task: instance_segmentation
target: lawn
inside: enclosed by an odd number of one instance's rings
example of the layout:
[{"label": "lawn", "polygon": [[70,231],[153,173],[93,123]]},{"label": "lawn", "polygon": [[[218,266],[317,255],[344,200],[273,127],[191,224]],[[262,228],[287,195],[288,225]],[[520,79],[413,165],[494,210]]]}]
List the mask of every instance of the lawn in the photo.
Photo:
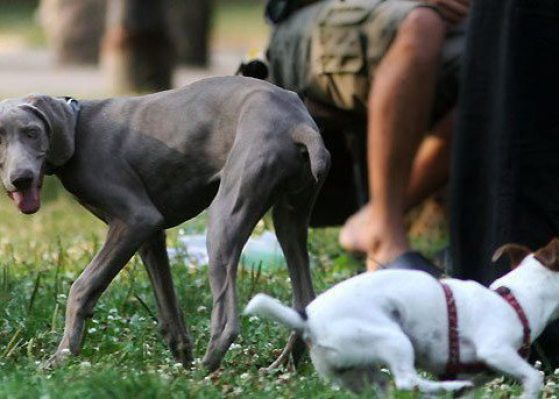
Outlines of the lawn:
[{"label": "lawn", "polygon": [[[7,199],[0,200],[0,297],[3,305],[0,311],[0,398],[17,398],[172,397],[350,397],[347,393],[335,391],[318,379],[307,359],[299,373],[282,371],[269,376],[258,371],[272,361],[287,338],[288,332],[272,323],[242,317],[242,334],[229,352],[220,371],[209,376],[197,364],[189,371],[176,364],[162,341],[153,317],[155,306],[148,279],[138,259],[133,259],[101,298],[93,318],[87,323],[85,344],[81,356],[73,359],[63,368],[50,372],[41,371],[38,366],[55,349],[62,332],[66,296],[72,282],[91,258],[103,240],[104,226],[63,193],[54,182],[47,182],[45,190],[46,203],[36,216],[21,216]],[[203,355],[208,338],[211,299],[205,267],[198,267],[178,259],[172,265],[180,301],[196,344],[195,355],[198,359]],[[335,230],[312,232],[313,271],[316,287],[321,290],[356,272],[356,264],[350,262],[336,249]],[[241,306],[257,291],[268,292],[287,302],[291,299],[287,271],[263,272],[260,276],[246,268],[241,268],[239,275],[239,296]],[[204,225],[204,216],[181,227],[185,231],[201,231]],[[171,246],[175,244],[179,229],[169,232]]]},{"label": "lawn", "polygon": [[[6,197],[0,194],[0,366],[0,398],[167,398],[216,398],[227,397],[260,398],[349,398],[354,396],[319,380],[307,357],[298,372],[280,370],[270,375],[258,370],[271,363],[286,342],[288,331],[270,322],[242,316],[242,333],[228,353],[220,370],[210,376],[196,363],[189,371],[176,364],[161,338],[154,317],[156,307],[147,276],[138,258],[133,259],[100,299],[93,318],[87,322],[85,343],[81,355],[70,360],[63,368],[43,372],[38,365],[55,350],[63,330],[65,301],[70,286],[103,242],[105,227],[65,194],[55,181],[49,180],[45,186],[43,207],[37,215],[29,216],[20,215]],[[173,260],[172,267],[179,299],[195,343],[195,356],[198,361],[204,354],[208,340],[211,300],[206,268],[178,258]],[[239,45],[261,48],[268,32],[262,18],[262,4],[223,0],[215,15],[213,43],[219,48],[234,48]],[[346,255],[337,246],[337,229],[316,229],[309,234],[315,289],[319,292],[360,271],[363,263]],[[240,306],[244,306],[253,294],[260,291],[269,293],[288,303],[290,299],[290,284],[286,270],[255,272],[247,266],[240,268],[238,286]],[[30,45],[44,45],[44,39],[33,18],[31,8],[19,5],[3,8],[0,13],[0,36],[18,38]],[[169,246],[176,247],[180,234],[204,231],[204,215],[169,232]],[[518,387],[499,380],[477,395],[504,399],[518,392]],[[446,238],[415,236],[413,241],[424,251],[431,254],[444,244]],[[556,376],[548,380],[545,397],[552,398]],[[398,398],[416,398],[414,393],[393,393]],[[259,226],[260,232],[270,224],[264,223]]]},{"label": "lawn", "polygon": [[[62,333],[66,296],[71,284],[102,243],[105,227],[64,193],[55,181],[49,180],[44,189],[45,202],[39,214],[31,216],[20,215],[8,198],[0,200],[0,297],[3,306],[0,311],[0,398],[135,398],[184,397],[208,398],[231,397],[258,398],[342,398],[356,397],[320,381],[306,357],[299,372],[281,370],[270,375],[258,370],[271,363],[288,338],[288,332],[275,324],[242,316],[242,333],[228,353],[220,371],[209,375],[198,364],[208,340],[211,299],[206,267],[196,266],[183,259],[174,259],[172,267],[180,302],[195,341],[196,364],[189,370],[177,365],[160,337],[154,316],[155,304],[147,276],[139,260],[134,258],[100,299],[93,318],[87,322],[85,344],[81,355],[72,359],[63,368],[43,372],[38,365],[55,350]],[[358,272],[361,264],[342,253],[337,247],[337,229],[311,230],[310,249],[312,256],[314,282],[318,292]],[[254,293],[261,291],[269,293],[288,303],[290,299],[289,279],[285,270],[256,272],[250,267],[240,267],[238,286],[240,306],[244,305]],[[169,232],[169,246],[176,246],[178,236],[187,232],[199,232],[204,230],[204,215]],[[494,385],[499,397],[505,397],[517,388],[501,384]],[[395,393],[398,398],[418,397],[409,393]]]}]

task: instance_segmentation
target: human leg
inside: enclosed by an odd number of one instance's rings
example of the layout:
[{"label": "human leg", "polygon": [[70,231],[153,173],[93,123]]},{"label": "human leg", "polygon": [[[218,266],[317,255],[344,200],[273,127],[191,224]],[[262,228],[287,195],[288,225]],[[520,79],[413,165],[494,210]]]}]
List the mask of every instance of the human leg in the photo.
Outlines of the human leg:
[{"label": "human leg", "polygon": [[[444,185],[449,179],[451,135],[453,126],[454,112],[451,111],[435,124],[430,133],[421,143],[414,159],[405,198],[405,211],[412,209]],[[340,234],[340,244],[348,251],[365,253],[367,249],[367,243],[365,239],[365,231],[369,225],[372,202],[369,202],[345,222]]]},{"label": "human leg", "polygon": [[369,213],[369,223],[363,235],[367,253],[372,261],[368,262],[368,270],[374,270],[376,265],[388,262],[407,250],[409,246],[404,226],[404,214],[406,207],[406,195],[414,158],[420,146],[423,135],[427,127],[436,84],[437,68],[446,32],[445,23],[433,9],[417,8],[409,13],[399,28],[396,38],[376,70],[368,105],[369,122],[368,131],[368,160],[371,195],[374,200]]}]

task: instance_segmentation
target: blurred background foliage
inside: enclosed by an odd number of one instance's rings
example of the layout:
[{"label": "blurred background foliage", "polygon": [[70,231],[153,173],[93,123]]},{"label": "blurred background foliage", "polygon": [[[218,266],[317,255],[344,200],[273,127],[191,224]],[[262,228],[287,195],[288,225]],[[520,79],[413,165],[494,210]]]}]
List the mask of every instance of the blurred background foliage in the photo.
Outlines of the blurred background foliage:
[{"label": "blurred background foliage", "polygon": [[263,48],[267,38],[267,28],[263,16],[264,0],[165,0],[159,1],[125,0],[0,0],[0,49],[16,45],[38,48],[47,46],[59,66],[91,65],[100,67],[109,93],[122,93],[158,91],[173,86],[173,72],[181,66],[208,68],[212,61],[212,54],[219,51],[228,53],[235,52],[238,58],[247,53],[254,53]]},{"label": "blurred background foliage", "polygon": [[[102,97],[139,92],[150,92],[183,85],[200,78],[218,74],[233,74],[244,56],[262,50],[267,40],[268,28],[263,18],[264,0],[169,0],[155,1],[133,0],[0,0],[0,98],[20,96],[33,92],[81,97]],[[67,195],[55,178],[46,178],[42,198],[47,204],[61,198],[65,204]],[[153,68],[164,70],[167,76],[154,76],[160,80],[154,82]],[[12,210],[6,199],[2,197],[0,204]],[[148,50],[144,44],[142,34],[147,36]],[[188,48],[184,45],[196,41],[197,45]],[[108,28],[116,24],[116,30],[111,33]],[[155,41],[150,42],[156,31]],[[181,46],[183,54],[178,54]]]}]

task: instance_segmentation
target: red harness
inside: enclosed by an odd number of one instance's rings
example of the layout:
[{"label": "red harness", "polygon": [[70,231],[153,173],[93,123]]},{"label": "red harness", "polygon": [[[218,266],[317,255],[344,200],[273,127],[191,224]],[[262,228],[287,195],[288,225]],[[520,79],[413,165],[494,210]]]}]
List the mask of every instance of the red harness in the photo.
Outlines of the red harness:
[{"label": "red harness", "polygon": [[[458,325],[458,318],[456,304],[452,290],[447,284],[441,282],[447,305],[448,321],[449,343],[449,358],[445,372],[441,379],[453,379],[458,373],[474,373],[486,370],[486,366],[482,363],[472,363],[466,364],[460,362],[460,349]],[[494,291],[498,294],[514,309],[523,327],[523,344],[518,353],[525,358],[529,356],[531,340],[530,336],[531,332],[528,320],[523,309],[508,287],[499,287]]]}]

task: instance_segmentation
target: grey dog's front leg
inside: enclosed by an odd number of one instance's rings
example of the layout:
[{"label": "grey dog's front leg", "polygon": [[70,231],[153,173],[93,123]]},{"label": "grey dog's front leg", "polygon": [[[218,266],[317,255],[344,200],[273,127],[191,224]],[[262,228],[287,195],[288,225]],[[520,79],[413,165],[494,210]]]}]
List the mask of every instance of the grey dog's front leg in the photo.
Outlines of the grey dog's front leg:
[{"label": "grey dog's front leg", "polygon": [[192,362],[192,344],[187,331],[182,313],[179,307],[176,296],[165,243],[166,240],[164,231],[159,231],[152,236],[140,249],[140,253],[142,260],[145,265],[153,287],[158,307],[158,317],[162,334],[176,360],[180,362],[186,367]]},{"label": "grey dog's front leg", "polygon": [[72,285],[67,302],[65,326],[63,337],[56,352],[47,362],[44,366],[48,368],[59,365],[67,357],[71,354],[78,354],[81,348],[86,318],[91,316],[97,300],[117,274],[121,270],[143,242],[153,233],[156,223],[144,217],[140,223],[136,218],[136,224],[126,223],[119,220],[109,223],[109,229],[106,241],[101,249],[92,261]]}]

